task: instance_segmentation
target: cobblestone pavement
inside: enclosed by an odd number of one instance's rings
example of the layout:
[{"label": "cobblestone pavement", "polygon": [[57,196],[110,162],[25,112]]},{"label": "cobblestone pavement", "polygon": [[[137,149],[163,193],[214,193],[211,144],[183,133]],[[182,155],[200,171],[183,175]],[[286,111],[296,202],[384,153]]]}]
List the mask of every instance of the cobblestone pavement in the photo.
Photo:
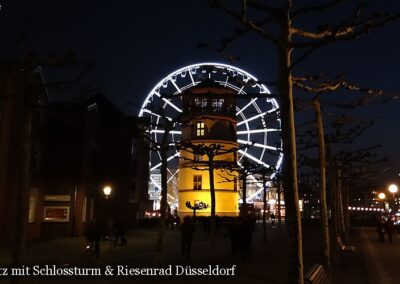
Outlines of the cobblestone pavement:
[{"label": "cobblestone pavement", "polygon": [[[287,256],[284,228],[280,234],[277,226],[272,227],[268,223],[267,242],[263,244],[261,224],[257,224],[253,239],[253,246],[251,258],[234,260],[231,253],[229,239],[224,237],[224,229],[217,238],[215,249],[210,250],[208,237],[199,226],[195,234],[191,260],[184,260],[181,256],[179,231],[168,231],[166,237],[164,259],[164,264],[178,265],[196,267],[206,267],[210,265],[231,268],[236,264],[236,276],[232,277],[199,276],[190,278],[190,283],[240,283],[287,283]],[[101,242],[101,253],[98,259],[85,255],[84,248],[87,242],[82,238],[61,238],[34,244],[27,248],[26,264],[30,265],[39,264],[56,264],[62,267],[84,266],[89,267],[125,265],[129,268],[154,267],[154,246],[157,235],[156,229],[130,231],[127,250],[119,247],[109,251],[109,242],[105,241]],[[374,228],[358,228],[353,231],[351,243],[356,245],[356,252],[348,255],[342,255],[341,260],[333,269],[333,283],[398,283],[396,276],[400,269],[397,259],[400,252],[400,239],[395,239],[394,243],[379,243]],[[26,284],[49,283],[113,283],[118,282],[141,283],[167,283],[188,282],[188,278],[175,276],[141,278],[136,276],[116,277],[50,277],[44,278],[22,277],[20,283]],[[303,230],[304,267],[306,272],[315,263],[321,263],[321,241],[318,227],[308,227]],[[0,266],[6,265],[7,261],[6,255],[7,251],[0,251]],[[5,284],[10,281],[0,277],[0,283]]]}]

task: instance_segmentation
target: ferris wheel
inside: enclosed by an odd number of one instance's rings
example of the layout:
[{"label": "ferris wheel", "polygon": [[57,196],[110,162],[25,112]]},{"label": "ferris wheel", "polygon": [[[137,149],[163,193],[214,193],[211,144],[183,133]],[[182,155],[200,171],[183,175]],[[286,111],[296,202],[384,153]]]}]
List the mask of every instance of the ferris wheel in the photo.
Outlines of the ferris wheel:
[{"label": "ferris wheel", "polygon": [[[218,63],[200,63],[181,68],[173,72],[161,80],[150,92],[143,103],[138,116],[149,118],[150,124],[149,133],[153,141],[161,142],[165,131],[164,126],[164,120],[172,120],[182,112],[182,99],[179,94],[197,85],[205,80],[211,80],[223,87],[234,90],[237,95],[236,104],[237,132],[237,142],[241,145],[252,145],[238,150],[238,164],[245,157],[249,160],[268,168],[272,167],[278,170],[282,162],[282,143],[280,135],[281,129],[281,123],[279,115],[279,105],[275,99],[269,96],[270,92],[266,86],[258,82],[257,78],[245,71],[230,65]],[[179,152],[172,147],[168,154],[168,182],[170,187],[178,174],[178,162]],[[161,152],[152,150],[150,160],[150,172],[157,171],[161,166]],[[181,128],[177,122],[174,129],[169,132],[169,142],[171,146],[180,141],[181,137]],[[257,190],[246,199],[250,202],[261,195],[262,188],[259,184]],[[156,188],[161,188],[158,180],[150,177],[150,181]],[[175,199],[170,194],[168,198]],[[255,180],[251,175],[249,178]]]}]

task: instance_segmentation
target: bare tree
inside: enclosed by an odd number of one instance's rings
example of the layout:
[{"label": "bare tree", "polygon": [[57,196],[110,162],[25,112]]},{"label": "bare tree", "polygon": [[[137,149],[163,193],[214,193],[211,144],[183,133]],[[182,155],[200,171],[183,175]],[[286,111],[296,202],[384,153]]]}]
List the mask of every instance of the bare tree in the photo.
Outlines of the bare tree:
[{"label": "bare tree", "polygon": [[[161,175],[161,189],[160,212],[160,219],[158,235],[156,244],[155,255],[155,261],[157,265],[163,265],[163,252],[165,236],[167,218],[168,210],[168,153],[170,149],[175,149],[175,145],[170,143],[169,135],[181,122],[181,116],[179,115],[172,117],[167,116],[164,112],[164,110],[161,106],[156,113],[159,113],[160,124],[155,126],[161,127],[163,132],[162,135],[161,142],[158,142],[151,138],[151,133],[144,138],[149,141],[150,145],[150,151],[159,151],[161,159],[160,171]],[[149,104],[149,109],[153,109],[155,107]],[[149,122],[150,126],[153,123]]]},{"label": "bare tree", "polygon": [[[26,235],[30,186],[31,169],[32,135],[32,117],[35,110],[44,108],[46,103],[40,96],[40,92],[47,88],[80,85],[83,78],[92,68],[93,64],[81,61],[77,59],[75,53],[71,51],[62,56],[51,55],[47,57],[38,56],[34,51],[26,47],[27,32],[22,32],[17,35],[16,45],[19,57],[11,59],[4,59],[0,61],[0,69],[9,79],[7,86],[0,98],[0,100],[15,100],[15,104],[20,115],[19,122],[20,131],[19,134],[18,165],[20,173],[19,177],[16,206],[15,227],[14,225],[11,266],[18,266],[22,264],[25,251]],[[78,66],[80,70],[78,75],[71,79],[47,83],[38,78],[41,74],[41,69],[52,69],[65,67],[68,66]],[[12,283],[18,283],[18,278],[12,278]],[[18,91],[15,87],[17,80],[19,87]]]},{"label": "bare tree", "polygon": [[239,150],[236,148],[224,149],[223,145],[217,143],[209,144],[201,144],[193,143],[189,140],[185,140],[180,143],[178,147],[182,151],[186,151],[194,155],[206,156],[208,158],[206,160],[196,161],[195,165],[191,167],[196,170],[204,170],[208,171],[209,176],[210,188],[210,195],[211,203],[210,207],[211,213],[211,231],[210,246],[215,247],[216,221],[216,208],[215,185],[215,178],[214,174],[215,169],[220,169],[224,168],[231,167],[233,162],[225,161],[218,160],[218,156],[225,155],[229,153],[235,153]]},{"label": "bare tree", "polygon": [[[318,4],[297,7],[294,0],[285,0],[279,4],[267,3],[251,0],[243,0],[241,5],[231,6],[222,0],[210,0],[211,5],[222,9],[241,24],[242,28],[238,29],[230,36],[221,40],[221,46],[214,49],[230,60],[235,60],[235,56],[229,54],[228,50],[232,43],[251,32],[255,33],[276,46],[278,56],[278,78],[277,87],[280,97],[283,149],[285,158],[282,171],[285,195],[286,219],[289,247],[289,283],[303,283],[302,235],[300,215],[298,202],[299,198],[298,194],[295,126],[294,122],[293,85],[295,78],[293,74],[294,68],[321,47],[335,42],[352,40],[394,21],[399,19],[398,15],[391,13],[383,13],[363,14],[365,6],[363,1],[357,1],[354,13],[337,25],[324,24],[318,26],[318,32],[306,30],[295,25],[296,20],[301,17],[307,16],[312,13],[317,13],[335,8],[344,0],[333,0]],[[303,51],[294,61],[292,56],[294,49]],[[258,19],[254,20],[250,18],[254,14],[258,15]],[[259,15],[264,13],[265,17],[260,19]],[[267,29],[272,26],[274,31]]]}]

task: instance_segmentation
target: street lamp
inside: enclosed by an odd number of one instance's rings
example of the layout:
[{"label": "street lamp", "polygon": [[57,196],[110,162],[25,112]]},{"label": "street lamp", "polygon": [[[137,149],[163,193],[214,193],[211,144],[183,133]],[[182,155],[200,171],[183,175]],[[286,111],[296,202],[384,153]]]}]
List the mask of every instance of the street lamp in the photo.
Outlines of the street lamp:
[{"label": "street lamp", "polygon": [[107,199],[108,199],[112,191],[112,188],[110,186],[106,186],[103,188],[103,192],[106,198]]},{"label": "street lamp", "polygon": [[383,205],[383,209],[386,210],[386,204],[384,200],[385,200],[386,196],[386,194],[382,192],[378,194],[378,197],[381,201]]},{"label": "street lamp", "polygon": [[382,192],[378,194],[378,198],[382,200],[383,201],[386,197],[385,193]]},{"label": "street lamp", "polygon": [[111,186],[110,186],[106,185],[108,186],[103,187],[103,192],[105,196],[106,200],[105,201],[105,209],[104,207],[105,212],[104,214],[105,218],[104,235],[104,239],[108,238],[107,237],[108,221],[108,201],[109,197],[111,194],[112,190]]},{"label": "street lamp", "polygon": [[391,184],[390,186],[389,184],[388,190],[389,188],[389,192],[391,192],[393,196],[393,207],[395,207],[396,203],[395,195],[398,191],[398,189],[397,185],[393,184]]}]

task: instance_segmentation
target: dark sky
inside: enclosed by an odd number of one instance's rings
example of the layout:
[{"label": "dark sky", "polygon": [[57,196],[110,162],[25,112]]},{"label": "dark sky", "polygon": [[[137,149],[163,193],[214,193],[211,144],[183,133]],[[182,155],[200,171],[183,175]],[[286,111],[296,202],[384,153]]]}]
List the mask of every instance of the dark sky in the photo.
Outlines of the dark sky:
[{"label": "dark sky", "polygon": [[[86,82],[100,89],[126,113],[136,114],[139,110],[127,102],[141,104],[148,92],[166,75],[177,69],[190,64],[208,61],[229,63],[219,55],[206,49],[196,48],[198,42],[217,43],[235,27],[235,22],[219,10],[209,8],[206,0],[148,0],[144,1],[44,0],[31,1],[9,0],[0,0],[1,7],[0,14],[0,57],[4,58],[15,55],[15,37],[19,30],[27,29],[30,34],[29,45],[44,56],[51,52],[61,54],[68,50],[75,50],[80,59],[94,62],[96,66],[86,79]],[[389,91],[399,90],[400,42],[400,24],[396,23],[353,42],[348,42],[325,48],[311,56],[306,63],[299,66],[299,72],[327,72],[333,75],[345,72],[351,81],[363,86],[379,88]],[[376,118],[376,124],[370,129],[359,143],[363,146],[382,144],[381,154],[390,158],[390,169],[384,177],[396,179],[400,168],[399,143],[400,139],[399,122],[400,101],[387,104],[370,106],[358,111],[356,115]],[[233,47],[233,51],[241,58],[235,65],[264,80],[274,80],[276,76],[276,53],[272,46],[252,34]],[[313,27],[312,23],[320,23],[326,21],[336,21],[350,12],[349,5],[344,5],[334,12],[300,19],[298,24],[304,27]],[[400,11],[400,1],[396,0],[375,1],[374,9],[384,11]],[[307,0],[298,1],[301,4],[322,2]]]}]

